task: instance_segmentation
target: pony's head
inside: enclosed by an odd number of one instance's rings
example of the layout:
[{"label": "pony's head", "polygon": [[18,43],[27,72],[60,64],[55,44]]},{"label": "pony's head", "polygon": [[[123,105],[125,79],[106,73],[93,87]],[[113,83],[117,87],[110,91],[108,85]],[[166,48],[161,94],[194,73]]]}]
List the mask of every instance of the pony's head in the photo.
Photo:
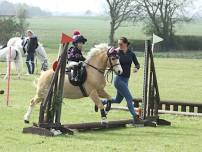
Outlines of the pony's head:
[{"label": "pony's head", "polygon": [[123,71],[119,61],[119,58],[118,51],[113,48],[108,46],[108,44],[104,44],[106,43],[103,44],[95,45],[95,47],[91,49],[92,50],[88,53],[87,58],[87,60],[89,60],[100,54],[104,54],[105,61],[107,65],[107,67],[111,70],[112,70],[117,74],[119,75],[122,74]]},{"label": "pony's head", "polygon": [[111,48],[108,48],[107,53],[108,59],[107,66],[112,70],[118,75],[119,75],[123,73],[123,70],[120,64],[119,59],[118,51],[113,47],[109,47]]}]

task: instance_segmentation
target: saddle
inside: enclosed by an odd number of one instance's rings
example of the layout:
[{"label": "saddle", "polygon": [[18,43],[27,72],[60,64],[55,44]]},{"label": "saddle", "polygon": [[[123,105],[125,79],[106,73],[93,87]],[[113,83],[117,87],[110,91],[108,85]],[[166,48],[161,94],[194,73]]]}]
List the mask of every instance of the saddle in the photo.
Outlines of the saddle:
[{"label": "saddle", "polygon": [[[66,69],[66,74],[68,75],[69,81],[73,86],[79,86],[84,96],[87,96],[87,94],[84,87],[83,86],[83,85],[87,78],[87,73],[86,68],[83,62],[79,62],[78,65],[74,65],[78,67],[77,68],[69,67]],[[77,77],[76,81],[73,77],[74,77],[74,74],[72,73],[76,72],[77,73]],[[78,70],[79,71],[74,71],[74,70]]]}]

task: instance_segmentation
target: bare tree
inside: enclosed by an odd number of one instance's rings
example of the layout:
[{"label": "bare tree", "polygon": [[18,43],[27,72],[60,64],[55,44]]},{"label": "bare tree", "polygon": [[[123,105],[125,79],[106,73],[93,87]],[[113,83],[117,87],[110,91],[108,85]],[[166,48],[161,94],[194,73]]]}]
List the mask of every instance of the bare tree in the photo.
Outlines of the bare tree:
[{"label": "bare tree", "polygon": [[106,0],[106,1],[108,5],[108,13],[110,16],[110,27],[109,42],[112,46],[114,43],[114,39],[115,31],[120,27],[121,23],[125,21],[130,19],[134,21],[135,20],[139,10],[139,6],[137,4],[134,0]]},{"label": "bare tree", "polygon": [[164,43],[165,48],[168,48],[169,44],[172,40],[174,36],[174,27],[176,24],[177,23],[190,20],[190,19],[185,12],[187,7],[190,3],[190,0],[137,0],[137,1],[141,6],[143,11],[146,16],[147,21],[146,32],[150,34],[153,33],[155,33],[164,38]]},{"label": "bare tree", "polygon": [[17,11],[17,15],[16,15],[19,21],[19,26],[20,34],[23,36],[25,32],[28,27],[29,24],[27,23],[26,19],[28,15],[26,14],[28,13],[26,9],[26,5],[22,4],[18,5]]}]

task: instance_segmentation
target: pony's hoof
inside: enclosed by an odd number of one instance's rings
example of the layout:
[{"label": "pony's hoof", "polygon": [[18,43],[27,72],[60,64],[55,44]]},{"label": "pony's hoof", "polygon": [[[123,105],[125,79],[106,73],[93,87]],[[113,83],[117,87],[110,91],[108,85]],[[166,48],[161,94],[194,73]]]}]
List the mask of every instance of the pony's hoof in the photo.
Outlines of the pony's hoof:
[{"label": "pony's hoof", "polygon": [[107,117],[103,117],[101,121],[102,126],[103,125],[107,125],[108,123]]},{"label": "pony's hoof", "polygon": [[57,136],[62,134],[63,133],[59,130],[51,129],[50,131],[55,135],[53,136]]},{"label": "pony's hoof", "polygon": [[29,121],[28,120],[24,120],[25,125],[26,124],[29,124]]},{"label": "pony's hoof", "polygon": [[98,108],[96,104],[94,107],[94,111],[97,112],[98,112]]}]

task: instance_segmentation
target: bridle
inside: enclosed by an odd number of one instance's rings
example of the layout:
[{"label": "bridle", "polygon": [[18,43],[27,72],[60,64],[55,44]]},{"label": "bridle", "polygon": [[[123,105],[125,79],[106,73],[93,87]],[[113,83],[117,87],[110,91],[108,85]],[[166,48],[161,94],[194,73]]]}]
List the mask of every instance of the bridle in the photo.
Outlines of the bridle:
[{"label": "bridle", "polygon": [[[104,75],[104,73],[106,78],[107,76],[107,80],[108,82],[109,74],[112,73],[112,79],[113,77],[113,69],[115,66],[119,66],[121,64],[119,63],[113,65],[112,62],[112,60],[116,60],[120,58],[119,57],[117,50],[116,51],[114,47],[110,47],[107,52],[107,58],[108,56],[107,61],[108,62],[109,60],[110,68],[105,69],[101,69],[94,66],[84,61],[85,64],[91,67],[99,72]],[[107,71],[106,73],[105,75],[105,71]]]},{"label": "bridle", "polygon": [[108,59],[107,61],[109,61],[110,67],[110,68],[106,70],[114,71],[113,70],[113,69],[115,66],[119,66],[121,64],[119,63],[113,65],[112,62],[112,60],[116,60],[120,58],[119,57],[117,50],[116,51],[114,47],[110,47],[112,48],[109,48],[107,53]]},{"label": "bridle", "polygon": [[[113,48],[115,47],[110,47],[107,52],[107,58],[108,56],[107,61],[108,62],[109,60],[110,68],[105,69],[101,69],[94,66],[84,61],[85,64],[91,67],[96,70],[102,74],[106,73],[105,72],[105,70],[112,71],[114,70],[112,69],[116,66],[117,66],[121,65],[118,63],[113,65],[112,62],[112,60],[115,60],[119,59],[119,57],[118,52]],[[111,58],[112,56],[112,59]]]}]

